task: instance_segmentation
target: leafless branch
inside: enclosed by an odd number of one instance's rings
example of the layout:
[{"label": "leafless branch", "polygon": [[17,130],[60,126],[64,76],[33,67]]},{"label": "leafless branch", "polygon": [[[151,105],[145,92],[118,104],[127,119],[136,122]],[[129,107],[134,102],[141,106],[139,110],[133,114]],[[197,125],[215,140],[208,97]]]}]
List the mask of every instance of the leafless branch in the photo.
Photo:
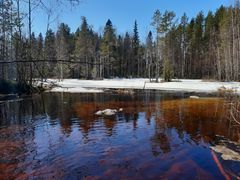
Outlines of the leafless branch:
[{"label": "leafless branch", "polygon": [[68,64],[66,63],[75,64],[82,64],[97,65],[101,65],[101,63],[97,63],[87,62],[84,60],[85,61],[71,60],[14,60],[10,61],[0,61],[0,64],[9,64],[24,63],[63,63]]}]

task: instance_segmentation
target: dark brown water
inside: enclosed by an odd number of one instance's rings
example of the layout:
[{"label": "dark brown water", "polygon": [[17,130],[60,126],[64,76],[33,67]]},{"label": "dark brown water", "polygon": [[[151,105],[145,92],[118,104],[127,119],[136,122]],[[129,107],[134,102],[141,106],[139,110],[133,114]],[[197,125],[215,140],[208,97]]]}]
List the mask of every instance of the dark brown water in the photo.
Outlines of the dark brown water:
[{"label": "dark brown water", "polygon": [[[214,153],[209,146],[215,142],[216,135],[220,135],[232,141],[240,141],[240,132],[239,128],[231,126],[225,119],[226,108],[221,99],[211,98],[196,100],[188,99],[189,94],[177,93],[167,93],[151,91],[145,92],[138,92],[133,95],[120,95],[112,93],[94,94],[76,94],[48,93],[17,101],[5,102],[0,104],[0,179],[121,179],[222,179],[235,178],[240,175],[240,163],[222,160],[220,154]],[[125,110],[112,118],[98,117],[93,114],[98,110],[102,110],[107,108],[122,108]]]}]

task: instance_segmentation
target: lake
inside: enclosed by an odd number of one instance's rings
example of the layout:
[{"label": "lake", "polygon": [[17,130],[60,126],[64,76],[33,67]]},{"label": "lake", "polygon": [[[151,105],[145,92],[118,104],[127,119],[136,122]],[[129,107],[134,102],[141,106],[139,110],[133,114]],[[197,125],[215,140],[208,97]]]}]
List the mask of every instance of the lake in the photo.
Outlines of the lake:
[{"label": "lake", "polygon": [[[133,94],[121,94],[114,92],[91,94],[47,93],[36,95],[17,100],[0,102],[0,179],[230,179],[236,179],[240,174],[240,162],[223,160],[220,155],[211,150],[210,146],[214,145],[220,137],[231,141],[240,142],[240,128],[230,124],[225,116],[226,108],[222,99],[211,97],[199,99],[189,99],[190,93],[184,93],[153,91],[137,91]],[[94,112],[108,108],[115,109],[123,108],[123,112],[118,112],[116,116],[106,117],[96,116]],[[208,96],[201,93],[200,96]]]}]

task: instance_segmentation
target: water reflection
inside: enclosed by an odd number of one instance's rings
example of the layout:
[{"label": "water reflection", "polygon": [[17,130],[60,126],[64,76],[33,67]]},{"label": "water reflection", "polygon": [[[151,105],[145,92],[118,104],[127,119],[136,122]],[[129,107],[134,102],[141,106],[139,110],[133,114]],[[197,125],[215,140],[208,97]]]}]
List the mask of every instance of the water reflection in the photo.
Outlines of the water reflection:
[{"label": "water reflection", "polygon": [[[110,178],[163,178],[167,177],[176,178],[180,175],[185,178],[224,178],[213,159],[209,145],[214,139],[216,135],[221,135],[233,141],[240,141],[240,131],[238,127],[230,127],[225,117],[225,107],[222,99],[212,98],[193,100],[187,98],[190,94],[178,93],[165,93],[150,91],[141,91],[131,96],[111,93],[105,94],[84,94],[50,93],[39,95],[19,101],[0,104],[0,179],[7,177],[10,179],[15,178],[22,179],[39,177],[56,179],[95,178],[101,177]],[[111,118],[95,116],[94,112],[109,108],[118,109],[123,107],[124,111]],[[240,164],[233,164],[230,172],[238,176],[238,172],[234,170]]]}]

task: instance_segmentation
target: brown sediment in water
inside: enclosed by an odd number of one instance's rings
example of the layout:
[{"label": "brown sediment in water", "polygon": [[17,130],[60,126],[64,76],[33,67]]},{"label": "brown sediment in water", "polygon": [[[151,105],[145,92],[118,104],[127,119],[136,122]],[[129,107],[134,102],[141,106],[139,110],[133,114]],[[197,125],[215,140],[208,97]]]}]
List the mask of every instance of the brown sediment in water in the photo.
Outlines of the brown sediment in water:
[{"label": "brown sediment in water", "polygon": [[[135,101],[128,102],[120,101],[112,101],[101,103],[97,103],[93,102],[89,103],[77,103],[72,106],[74,110],[79,119],[84,119],[84,123],[82,125],[87,132],[99,118],[95,114],[98,110],[111,109],[116,109],[123,108],[123,114],[127,117],[130,113],[134,119],[132,120],[137,120],[139,112],[146,112],[146,120],[150,120],[153,116],[156,122],[156,126],[160,128],[164,125],[170,127],[175,127],[179,129],[179,130],[183,129],[195,137],[198,142],[199,135],[207,141],[211,139],[216,135],[224,135],[231,138],[233,140],[238,140],[239,137],[238,128],[233,128],[229,129],[229,124],[228,120],[226,116],[227,108],[225,104],[223,99],[219,98],[201,98],[199,99],[186,99],[170,100],[158,102],[150,102],[146,103]],[[105,121],[107,126],[109,125],[112,129],[115,124],[116,119],[108,120],[106,118],[102,117]]]},{"label": "brown sediment in water", "polygon": [[[59,102],[53,100],[48,106],[48,117],[42,120],[37,118],[36,122],[23,124],[11,125],[7,127],[0,126],[0,179],[7,177],[10,179],[29,179],[33,178],[52,179],[64,179],[73,177],[77,177],[89,179],[114,178],[144,179],[149,178],[175,178],[182,177],[188,179],[195,177],[206,179],[216,178],[219,173],[210,155],[211,151],[208,147],[210,141],[218,134],[234,141],[238,139],[239,129],[230,127],[225,115],[227,110],[223,99],[215,98],[186,99],[168,100],[145,100],[125,99],[113,101],[111,97],[106,100],[96,100],[90,96],[83,100],[75,100],[78,96],[73,95],[74,102],[63,99]],[[99,110],[110,109],[116,109],[123,108],[123,112],[117,113],[116,117],[109,118],[96,116],[95,112]]]},{"label": "brown sediment in water", "polygon": [[[168,110],[172,110],[177,111],[182,109],[187,113],[192,113],[188,115],[190,115],[199,113],[201,113],[197,115],[200,116],[219,115],[219,110],[222,111],[224,110],[223,105],[223,99],[217,98],[204,98],[200,99],[185,99],[173,100],[157,102],[148,102],[146,103],[138,101],[132,101],[128,102],[124,101],[111,101],[100,103],[95,102],[85,103],[87,102],[81,103],[74,103],[73,108],[78,115],[84,117],[92,117],[97,110],[112,109],[116,109],[123,108],[124,113],[131,113],[145,111],[150,112],[154,112],[157,110],[161,110],[165,111]],[[206,112],[202,112],[203,109]],[[188,108],[188,112],[186,111]]]}]

